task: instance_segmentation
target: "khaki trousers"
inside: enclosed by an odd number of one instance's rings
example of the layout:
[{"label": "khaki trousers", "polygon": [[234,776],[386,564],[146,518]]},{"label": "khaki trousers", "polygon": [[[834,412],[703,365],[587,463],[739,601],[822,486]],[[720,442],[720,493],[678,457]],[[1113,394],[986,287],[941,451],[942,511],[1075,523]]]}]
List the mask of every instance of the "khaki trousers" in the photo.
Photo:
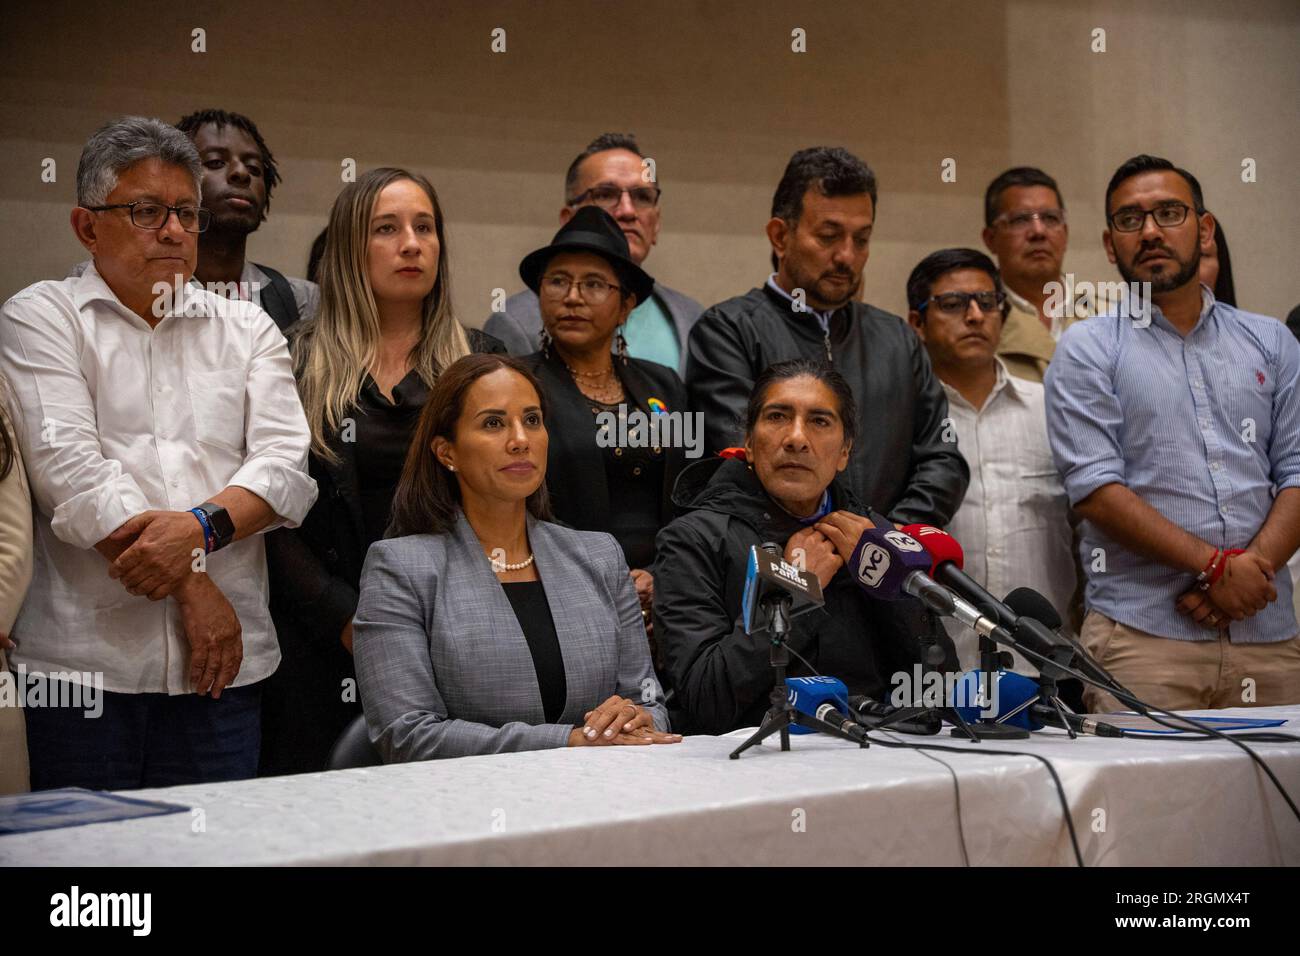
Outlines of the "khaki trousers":
[{"label": "khaki trousers", "polygon": [[[18,692],[15,678],[8,670],[4,651],[0,649],[0,681],[5,686],[0,686],[0,795],[23,793],[30,789],[24,713],[21,707],[17,706]],[[15,706],[4,706],[7,701],[13,701]]]},{"label": "khaki trousers", "polygon": [[[1082,644],[1099,663],[1141,700],[1172,711],[1300,704],[1300,635],[1277,643],[1233,643],[1223,635],[1203,641],[1188,641],[1163,638],[1120,624],[1094,610],[1087,613],[1080,636]],[[1085,685],[1084,702],[1089,713],[1104,713],[1132,709],[1109,694]]]}]

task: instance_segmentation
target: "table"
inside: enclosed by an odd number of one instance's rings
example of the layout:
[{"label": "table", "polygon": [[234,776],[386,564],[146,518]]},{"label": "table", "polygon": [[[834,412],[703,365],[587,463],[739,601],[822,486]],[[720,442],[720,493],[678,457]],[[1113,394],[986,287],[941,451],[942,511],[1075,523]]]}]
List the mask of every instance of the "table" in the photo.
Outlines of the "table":
[{"label": "table", "polygon": [[[820,735],[795,737],[787,754],[772,739],[734,761],[726,756],[746,734],[691,738],[678,745],[631,748],[573,748],[140,791],[132,795],[189,804],[189,813],[0,837],[0,865],[137,865],[530,864],[657,865],[848,864],[963,865],[953,780],[948,770],[923,754],[874,746],[867,751]],[[1300,865],[1300,823],[1245,753],[1225,742],[1069,739],[1061,732],[1043,731],[1028,741],[972,744],[947,737],[902,739],[1040,754],[1052,760],[1064,784],[1086,865]],[[1057,794],[1046,769],[1037,759],[936,753],[957,772],[966,845],[971,865],[1075,865]],[[1253,745],[1298,803],[1300,799],[1300,743]],[[1212,712],[1289,718],[1283,730],[1300,734],[1300,707]]]}]

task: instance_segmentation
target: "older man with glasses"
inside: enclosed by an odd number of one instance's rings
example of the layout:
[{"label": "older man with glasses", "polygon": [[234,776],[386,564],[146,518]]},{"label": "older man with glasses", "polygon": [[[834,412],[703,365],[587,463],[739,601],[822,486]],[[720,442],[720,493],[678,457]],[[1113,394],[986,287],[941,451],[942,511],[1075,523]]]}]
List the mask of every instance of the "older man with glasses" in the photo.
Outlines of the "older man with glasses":
[{"label": "older man with glasses", "polygon": [[[31,285],[0,307],[0,367],[17,397],[16,431],[35,500],[34,577],[11,637],[16,647],[10,659],[28,692],[26,714],[32,789],[71,786],[116,790],[237,779],[254,775],[258,766],[260,685],[281,659],[267,606],[267,578],[261,531],[301,521],[317,494],[306,467],[309,433],[295,387],[285,340],[265,311],[250,302],[228,300],[189,284],[197,259],[197,238],[211,216],[200,204],[200,161],[194,145],[182,132],[155,119],[128,117],[97,130],[81,153],[72,228],[93,259],[83,276]],[[42,706],[71,700],[86,706]]]},{"label": "older man with glasses", "polygon": [[[572,161],[565,179],[565,204],[558,215],[561,225],[568,223],[579,208],[590,205],[603,209],[615,219],[627,240],[631,259],[641,267],[658,239],[661,223],[660,190],[634,136],[607,132],[594,140]],[[633,310],[622,331],[628,356],[664,365],[684,375],[686,339],[703,308],[691,297],[656,282],[651,296]],[[493,312],[483,330],[501,340],[512,355],[528,355],[540,350],[542,325],[537,295],[529,289],[507,298],[503,312]]]},{"label": "older man with glasses", "polygon": [[985,226],[981,238],[996,260],[1010,307],[1003,330],[998,352],[1011,374],[1040,383],[1062,332],[1068,324],[1089,314],[1084,300],[1064,301],[1064,288],[1074,288],[1061,273],[1069,234],[1065,205],[1055,180],[1037,167],[1018,167],[1005,171],[991,182],[985,193]]}]

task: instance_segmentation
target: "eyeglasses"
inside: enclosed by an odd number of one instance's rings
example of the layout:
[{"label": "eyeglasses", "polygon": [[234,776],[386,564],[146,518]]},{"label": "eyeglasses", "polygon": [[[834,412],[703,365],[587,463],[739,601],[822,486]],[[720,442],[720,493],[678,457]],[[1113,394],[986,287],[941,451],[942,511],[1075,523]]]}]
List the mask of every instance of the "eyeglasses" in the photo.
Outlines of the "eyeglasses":
[{"label": "eyeglasses", "polygon": [[172,206],[150,201],[139,200],[129,203],[82,207],[95,212],[117,209],[128,209],[132,223],[138,227],[146,229],[159,229],[163,228],[173,211],[184,232],[199,233],[206,231],[212,215],[209,210],[194,206]]},{"label": "eyeglasses", "polygon": [[1064,209],[1047,209],[1049,210],[1020,212],[1001,216],[994,220],[995,224],[1004,224],[1011,232],[1024,232],[1029,230],[1033,221],[1037,219],[1047,231],[1055,231],[1060,229],[1065,225],[1066,219]]},{"label": "eyeglasses", "polygon": [[568,202],[568,206],[578,206],[588,202],[610,212],[621,203],[624,192],[629,195],[635,208],[642,211],[655,207],[662,193],[658,186],[644,186],[625,188],[609,185],[599,185],[584,192]]},{"label": "eyeglasses", "polygon": [[957,292],[949,292],[934,296],[922,303],[918,308],[918,312],[924,311],[932,302],[938,312],[951,316],[962,316],[966,314],[970,302],[974,301],[983,313],[991,313],[1001,309],[1007,298],[1002,292],[982,291],[973,293]]},{"label": "eyeglasses", "polygon": [[1135,207],[1123,208],[1114,213],[1109,219],[1111,225],[1116,231],[1128,233],[1140,231],[1144,226],[1147,216],[1151,216],[1160,228],[1171,228],[1184,224],[1191,207],[1181,202],[1176,201],[1160,204],[1150,211]]},{"label": "eyeglasses", "polygon": [[542,296],[552,301],[561,301],[566,298],[571,288],[576,285],[583,301],[593,305],[603,304],[614,290],[622,290],[621,286],[609,283],[601,279],[589,277],[576,280],[565,274],[557,273],[543,276],[540,281],[540,291]]}]

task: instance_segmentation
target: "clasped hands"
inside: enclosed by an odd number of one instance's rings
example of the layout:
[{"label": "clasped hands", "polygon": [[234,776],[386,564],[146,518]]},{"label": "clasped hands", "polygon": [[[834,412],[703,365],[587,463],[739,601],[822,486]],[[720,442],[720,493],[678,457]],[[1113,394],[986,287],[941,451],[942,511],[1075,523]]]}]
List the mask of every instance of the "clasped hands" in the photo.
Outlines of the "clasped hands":
[{"label": "clasped hands", "polygon": [[1257,553],[1247,550],[1241,553],[1227,557],[1224,569],[1217,581],[1205,592],[1195,587],[1180,596],[1175,603],[1178,611],[1209,630],[1224,630],[1233,621],[1239,621],[1256,614],[1278,598],[1274,583],[1275,569],[1269,561]]},{"label": "clasped hands", "polygon": [[824,590],[834,576],[850,559],[863,533],[875,526],[868,518],[845,511],[835,511],[825,516],[813,525],[795,532],[786,543],[783,557],[785,561],[815,575]]},{"label": "clasped hands", "polygon": [[659,732],[654,728],[652,716],[646,709],[625,698],[614,694],[597,707],[584,715],[584,726],[574,728],[569,735],[567,746],[645,745],[678,743],[683,739],[680,734]]},{"label": "clasped hands", "polygon": [[171,595],[179,604],[184,632],[191,649],[190,680],[193,691],[219,699],[222,690],[234,680],[243,661],[242,628],[233,607],[205,571],[193,571],[194,550],[204,551],[203,527],[190,512],[146,511],[132,517],[106,538],[116,556],[109,563],[108,576],[119,581],[128,592],[155,602]]}]

